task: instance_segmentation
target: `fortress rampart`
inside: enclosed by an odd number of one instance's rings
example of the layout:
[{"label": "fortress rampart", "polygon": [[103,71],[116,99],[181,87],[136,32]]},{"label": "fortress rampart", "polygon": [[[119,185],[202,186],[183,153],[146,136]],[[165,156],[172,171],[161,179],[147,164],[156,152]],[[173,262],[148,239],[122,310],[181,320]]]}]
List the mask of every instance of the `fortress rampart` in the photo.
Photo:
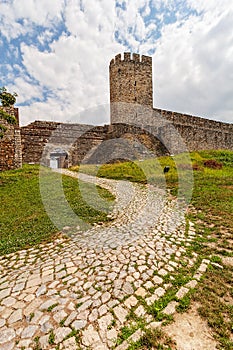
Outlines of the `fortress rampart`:
[{"label": "fortress rampart", "polygon": [[[233,150],[233,124],[224,123],[190,115],[153,108],[152,63],[152,58],[138,54],[124,53],[124,55],[118,54],[111,61],[109,67],[110,93],[110,125],[98,126],[79,124],[70,124],[42,121],[36,121],[24,127],[7,125],[7,131],[0,141],[0,170],[18,168],[23,163],[42,163],[48,166],[50,156],[56,148],[67,152],[67,166],[78,164],[82,161],[96,163],[112,159],[139,159],[155,155],[174,154],[187,150],[188,151],[218,149],[224,149]],[[6,111],[18,118],[18,109],[10,107]],[[114,143],[109,141],[115,139],[120,141]],[[1,121],[3,125],[7,121]]]},{"label": "fortress rampart", "polygon": [[[163,139],[166,140],[172,137],[172,135],[170,135],[168,130],[170,125],[173,125],[187,146],[187,150],[191,151],[206,150],[211,150],[224,149],[233,150],[233,124],[224,123],[207,119],[169,111],[154,109],[155,115],[160,115],[167,120],[168,124],[159,132],[163,134]],[[174,149],[175,154],[178,150]]]},{"label": "fortress rampart", "polygon": [[[21,128],[22,149],[23,163],[40,163],[44,151],[44,164],[49,166],[49,153],[58,148],[66,149],[69,156],[69,166],[79,164],[88,154],[88,158],[84,161],[96,163],[101,162],[104,158],[101,153],[108,154],[108,159],[112,153],[112,159],[123,158],[133,159],[153,156],[153,153],[158,156],[171,153],[178,153],[183,150],[183,144],[181,145],[176,133],[180,135],[182,140],[189,151],[208,149],[224,149],[233,150],[233,125],[168,111],[162,110],[154,109],[150,113],[151,120],[148,123],[127,121],[125,118],[117,123],[103,126],[98,126],[79,124],[66,124],[53,122],[37,121]],[[107,145],[101,146],[104,141],[122,138],[135,142],[134,151],[130,150],[126,145],[125,155],[122,149],[119,154],[114,149],[107,149]],[[139,144],[144,145],[145,149],[140,149]],[[122,148],[117,144],[114,147]],[[47,147],[49,141],[49,147]]]},{"label": "fortress rampart", "polygon": [[183,141],[188,151],[208,149],[233,149],[233,125],[215,121],[180,113],[153,108],[152,64],[151,57],[128,53],[124,53],[123,59],[120,53],[110,63],[109,70],[110,90],[111,124],[123,123],[131,125],[135,125],[153,133],[170,151],[170,153],[177,153],[183,150],[177,136],[179,133],[179,139]]},{"label": "fortress rampart", "polygon": [[[142,129],[137,127],[124,124],[98,126],[78,124],[65,124],[53,122],[43,122],[37,121],[21,128],[23,161],[25,163],[41,163],[45,165],[49,165],[50,154],[56,149],[61,149],[67,152],[68,158],[68,166],[79,164],[82,162],[87,163],[100,163],[107,159],[109,160],[116,159],[134,159],[148,157],[152,157],[154,153],[160,156],[168,153],[166,149],[158,139],[149,133]],[[115,139],[121,140],[115,143],[109,141]],[[123,138],[125,140],[124,145],[120,145]]]}]

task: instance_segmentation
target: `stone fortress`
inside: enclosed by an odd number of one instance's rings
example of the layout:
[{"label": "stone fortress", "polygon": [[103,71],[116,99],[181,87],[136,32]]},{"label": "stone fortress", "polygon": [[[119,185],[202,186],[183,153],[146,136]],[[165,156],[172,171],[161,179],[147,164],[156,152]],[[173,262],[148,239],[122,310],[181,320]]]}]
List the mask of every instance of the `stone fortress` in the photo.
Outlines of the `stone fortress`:
[{"label": "stone fortress", "polygon": [[97,163],[111,162],[118,159],[140,159],[167,154],[175,154],[185,150],[189,151],[215,149],[224,149],[233,150],[233,124],[224,123],[184,114],[153,108],[152,63],[152,58],[144,55],[124,53],[123,59],[120,53],[111,60],[109,68],[110,90],[110,124],[102,126],[41,121],[36,121],[24,127],[19,127],[18,108],[4,108],[9,114],[17,116],[17,125],[7,125],[6,121],[0,120],[1,123],[7,126],[7,130],[0,142],[0,170],[19,168],[24,163],[40,163],[54,167],[65,167],[78,164],[82,162]]}]

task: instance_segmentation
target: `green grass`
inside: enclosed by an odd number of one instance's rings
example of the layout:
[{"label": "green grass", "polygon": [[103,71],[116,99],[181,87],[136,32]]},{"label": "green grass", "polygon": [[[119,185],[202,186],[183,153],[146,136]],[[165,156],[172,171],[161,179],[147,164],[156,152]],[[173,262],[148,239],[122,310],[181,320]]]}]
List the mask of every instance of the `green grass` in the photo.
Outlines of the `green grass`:
[{"label": "green grass", "polygon": [[215,337],[221,345],[221,349],[229,350],[233,350],[232,332],[233,334],[233,290],[232,286],[233,274],[233,268],[221,270],[215,269],[208,270],[205,276],[205,280],[200,285],[197,291],[194,296],[194,300],[198,302],[200,306],[199,308],[199,312],[202,317],[207,320],[208,324],[212,329],[214,331]]},{"label": "green grass", "polygon": [[[229,154],[229,158],[223,156],[223,152],[218,152],[216,151],[211,154],[210,152],[199,152],[205,160],[209,157],[218,161],[225,159],[223,168],[221,170],[205,168],[201,171],[194,172],[195,178],[195,183],[192,200],[192,203],[197,211],[201,211],[200,219],[205,219],[209,224],[214,224],[216,233],[221,225],[232,230],[233,226],[232,222],[233,202],[233,162],[230,157],[233,152],[226,152],[226,155]],[[230,159],[227,163],[226,159]]]},{"label": "green grass", "polygon": [[117,341],[117,345],[123,344],[122,343],[123,341],[127,339],[133,334],[134,334],[137,329],[139,328],[137,324],[134,325],[128,326],[126,326],[122,327],[118,335]]},{"label": "green grass", "polygon": [[[1,200],[0,223],[0,255],[9,253],[32,246],[36,245],[44,241],[51,240],[59,231],[50,219],[45,210],[40,193],[39,178],[39,166],[33,165],[24,165],[22,169],[9,171],[0,172],[0,190]],[[107,190],[99,188],[97,190],[100,198],[98,203],[94,203],[98,208],[98,210],[87,204],[92,201],[93,193],[95,189],[94,185],[81,182],[79,186],[77,180],[66,176],[62,177],[65,196],[69,204],[75,213],[74,217],[86,223],[92,224],[98,222],[104,222],[109,220],[107,214],[114,197]],[[61,208],[61,200],[55,190],[52,198],[51,195],[51,190],[56,182],[59,181],[60,175],[52,172],[46,168],[44,179],[47,175],[47,187],[49,199],[54,205],[54,213],[60,205],[61,225],[65,226],[74,224],[66,216],[66,208]],[[80,191],[80,185],[82,189],[82,194]]]},{"label": "green grass", "polygon": [[52,329],[49,334],[48,344],[49,343],[51,345],[55,344],[55,335]]},{"label": "green grass", "polygon": [[144,334],[141,338],[140,340],[131,343],[127,350],[134,350],[138,349],[145,350],[151,349],[152,350],[154,349],[159,350],[172,350],[174,343],[171,339],[171,338],[166,335],[161,329],[157,328],[153,330],[147,329],[144,330]]},{"label": "green grass", "polygon": [[[162,157],[141,161],[117,163],[113,164],[105,164],[101,166],[93,165],[84,165],[70,168],[75,171],[79,171],[84,173],[101,177],[119,180],[127,180],[132,182],[136,182],[144,184],[147,183],[154,184],[159,187],[165,189],[166,187],[170,189],[172,194],[182,196],[184,196],[189,199],[190,197],[190,186],[192,189],[192,171],[191,160],[188,154],[179,154],[181,155]],[[164,175],[163,170],[165,166],[169,166],[170,168],[169,172]]]},{"label": "green grass", "polygon": [[[211,261],[222,264],[222,256],[233,256],[232,236],[233,228],[232,214],[233,210],[233,151],[203,151],[198,154],[199,159],[198,164],[201,170],[194,172],[195,178],[195,183],[192,200],[193,210],[191,210],[189,216],[191,220],[195,222],[196,230],[201,243],[198,254],[204,254],[208,256],[212,256]],[[199,285],[198,289],[192,298],[200,304],[199,313],[207,322],[214,332],[215,337],[220,344],[221,349],[229,350],[233,349],[233,342],[232,338],[233,328],[233,289],[232,285],[233,275],[233,269],[225,265],[223,270],[215,268],[208,269],[203,280]],[[203,160],[212,159],[223,164],[223,168],[219,170],[203,167]],[[195,159],[196,154],[192,155]]]},{"label": "green grass", "polygon": [[60,304],[58,303],[54,303],[54,304],[48,307],[47,311],[50,312],[56,307]]},{"label": "green grass", "polygon": [[166,178],[169,179],[169,182],[177,182],[177,176],[176,165],[173,157],[160,157],[162,158],[144,160],[143,162],[137,161],[133,162],[129,161],[121,163],[108,164],[104,164],[100,166],[96,165],[86,165],[71,167],[71,169],[75,171],[79,171],[87,174],[94,175],[101,177],[114,179],[121,180],[128,180],[133,182],[137,182],[144,183],[156,181],[163,184],[164,182],[163,169],[166,164],[170,167],[170,171],[166,174]]}]

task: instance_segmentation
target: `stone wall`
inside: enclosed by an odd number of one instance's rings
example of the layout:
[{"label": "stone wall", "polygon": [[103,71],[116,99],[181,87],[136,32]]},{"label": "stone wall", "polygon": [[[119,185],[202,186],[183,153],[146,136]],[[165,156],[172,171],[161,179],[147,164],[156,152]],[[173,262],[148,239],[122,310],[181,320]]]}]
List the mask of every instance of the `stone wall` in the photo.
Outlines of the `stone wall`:
[{"label": "stone wall", "polygon": [[124,123],[130,125],[140,128],[146,132],[148,132],[158,138],[169,151],[171,153],[177,153],[187,151],[219,149],[226,149],[233,150],[233,125],[203,118],[169,111],[151,108],[139,105],[135,105],[136,114],[133,119],[131,114],[118,115],[115,119],[115,125]]},{"label": "stone wall", "polygon": [[102,163],[109,161],[120,159],[139,159],[168,154],[168,152],[158,139],[146,131],[136,127],[124,124],[97,126],[77,124],[64,124],[52,122],[44,122],[36,121],[29,125],[21,128],[22,142],[23,162],[28,163],[40,163],[48,166],[50,161],[50,154],[56,149],[61,149],[67,152],[68,156],[68,166],[80,164],[81,162],[86,163]]},{"label": "stone wall", "polygon": [[128,124],[122,122],[127,120],[126,115],[120,123],[101,126],[97,126],[78,124],[66,124],[51,122],[37,121],[21,129],[23,162],[28,163],[41,163],[45,165],[49,165],[50,153],[58,148],[67,152],[68,156],[68,166],[84,163],[101,163],[115,159],[140,159],[180,152],[197,150],[212,149],[233,149],[233,125],[163,110],[153,109],[143,109],[134,120],[134,124],[129,117]]},{"label": "stone wall", "polygon": [[96,126],[81,124],[66,124],[42,121],[35,121],[29,125],[21,128],[22,140],[23,162],[49,165],[50,159],[50,153],[57,149],[61,149],[68,153],[68,166],[80,164],[87,154],[91,152],[88,156],[94,153],[95,149],[104,141],[107,132],[108,126]]},{"label": "stone wall", "polygon": [[[50,165],[50,154],[59,149],[66,152],[62,152],[68,155],[67,166],[78,164],[82,162],[102,163],[117,159],[139,159],[187,151],[211,149],[226,149],[233,150],[233,125],[192,116],[153,108],[152,67],[152,58],[147,56],[141,56],[137,54],[124,53],[123,60],[120,53],[110,63],[109,69],[110,85],[110,99],[111,121],[110,125],[98,126],[79,124],[69,124],[41,121],[36,121],[25,127],[7,125],[8,129],[4,137],[0,142],[0,170],[7,169],[12,169],[20,166],[23,158],[23,163],[41,163],[45,165]],[[10,107],[5,109],[9,114],[15,115],[18,121],[18,109]],[[22,144],[22,158],[21,156],[21,142]],[[2,124],[7,123],[3,120]]]},{"label": "stone wall", "polygon": [[[58,148],[62,149],[68,153],[72,152],[73,145],[80,136],[88,130],[94,126],[82,124],[66,124],[54,122],[40,121],[36,121],[26,126],[21,128],[22,145],[23,163],[35,163],[37,164],[41,163],[45,165],[49,165],[50,153]],[[69,156],[69,164],[67,165],[72,165],[71,161]]]},{"label": "stone wall", "polygon": [[51,122],[36,121],[26,126],[21,128],[21,137],[22,147],[23,163],[39,163],[41,159],[43,152],[45,146],[49,140],[53,131],[60,125],[59,123]]},{"label": "stone wall", "polygon": [[6,107],[2,107],[2,105],[0,108],[4,110],[7,113],[15,117],[16,119],[16,123],[18,127],[19,125],[19,109],[13,106]]},{"label": "stone wall", "polygon": [[17,125],[8,124],[6,120],[0,119],[0,124],[5,126],[7,128],[2,139],[0,139],[0,171],[20,168],[22,165],[22,159],[21,140],[20,129],[18,123],[18,108],[10,107],[0,107],[2,109],[9,114],[15,116],[17,120]]},{"label": "stone wall", "polygon": [[[77,157],[74,162],[78,162],[98,164],[111,163],[120,160],[132,160],[149,158],[169,154],[166,149],[158,139],[146,131],[131,125],[123,124],[111,124],[113,125],[98,126],[89,131],[80,138],[75,148]],[[82,156],[80,157],[79,149],[85,145],[86,145]],[[87,142],[85,141],[91,138],[91,142]]]},{"label": "stone wall", "polygon": [[[166,144],[168,141],[166,140],[173,138],[174,144],[176,140],[174,138],[177,137],[169,133],[169,129],[172,130],[171,126],[174,126],[180,137],[186,146],[189,151],[207,150],[211,150],[224,149],[233,150],[233,124],[230,124],[206,119],[199,117],[162,110],[154,109],[154,117],[155,121],[158,117],[161,119],[166,121],[165,124],[158,131],[159,138]],[[175,149],[171,152],[175,153],[179,152],[180,149],[178,145],[173,145]]]},{"label": "stone wall", "polygon": [[123,60],[120,53],[110,63],[109,69],[110,91],[111,124],[128,124],[142,129],[157,137],[171,153],[178,153],[178,152],[208,149],[233,149],[233,128],[232,124],[223,123],[179,113],[156,109],[153,108],[152,66],[152,58],[147,56],[141,56],[136,54],[124,53]]}]

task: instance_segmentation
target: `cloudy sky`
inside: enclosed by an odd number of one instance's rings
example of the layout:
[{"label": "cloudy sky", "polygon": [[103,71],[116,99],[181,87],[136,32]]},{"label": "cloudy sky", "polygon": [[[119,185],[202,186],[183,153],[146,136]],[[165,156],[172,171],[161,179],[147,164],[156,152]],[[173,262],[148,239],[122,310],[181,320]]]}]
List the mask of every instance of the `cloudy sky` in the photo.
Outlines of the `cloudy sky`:
[{"label": "cloudy sky", "polygon": [[[129,51],[153,56],[154,102],[155,107],[207,117],[211,119],[233,122],[233,0],[227,0],[55,0],[0,0],[0,86],[6,86],[10,92],[16,91],[18,94],[17,105],[20,109],[21,125],[40,119],[59,121],[72,121],[96,124],[109,123],[108,115],[104,111],[108,110],[109,98],[108,70],[109,62],[117,53]],[[99,112],[98,105],[107,105]]]}]

